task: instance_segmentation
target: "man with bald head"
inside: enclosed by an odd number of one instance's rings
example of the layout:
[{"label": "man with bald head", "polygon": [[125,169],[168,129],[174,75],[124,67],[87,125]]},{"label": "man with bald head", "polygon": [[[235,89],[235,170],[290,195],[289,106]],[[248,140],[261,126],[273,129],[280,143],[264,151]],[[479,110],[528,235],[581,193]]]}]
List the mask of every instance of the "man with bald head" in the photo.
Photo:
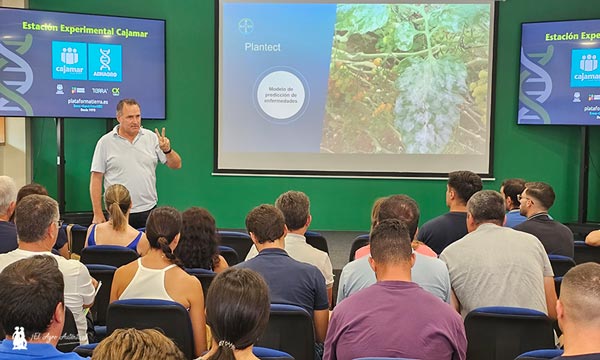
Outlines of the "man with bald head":
[{"label": "man with bald head", "polygon": [[562,280],[560,296],[556,306],[558,322],[563,334],[564,354],[556,359],[589,360],[596,360],[600,359],[600,316],[600,263],[583,263],[569,270]]}]

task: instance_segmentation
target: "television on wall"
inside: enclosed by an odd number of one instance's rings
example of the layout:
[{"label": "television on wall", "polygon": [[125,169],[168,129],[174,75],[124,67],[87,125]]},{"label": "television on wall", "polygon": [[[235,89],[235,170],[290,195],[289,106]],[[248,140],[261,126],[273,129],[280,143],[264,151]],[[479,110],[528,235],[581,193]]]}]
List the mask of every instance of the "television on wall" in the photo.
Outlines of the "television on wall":
[{"label": "television on wall", "polygon": [[134,98],[141,102],[144,118],[165,119],[165,21],[161,20],[40,11],[26,9],[0,8],[0,116],[103,118],[115,118],[115,106],[122,98]]},{"label": "television on wall", "polygon": [[549,125],[600,125],[600,20],[577,20],[571,21],[528,23],[522,24],[522,39],[521,43],[518,124]]}]

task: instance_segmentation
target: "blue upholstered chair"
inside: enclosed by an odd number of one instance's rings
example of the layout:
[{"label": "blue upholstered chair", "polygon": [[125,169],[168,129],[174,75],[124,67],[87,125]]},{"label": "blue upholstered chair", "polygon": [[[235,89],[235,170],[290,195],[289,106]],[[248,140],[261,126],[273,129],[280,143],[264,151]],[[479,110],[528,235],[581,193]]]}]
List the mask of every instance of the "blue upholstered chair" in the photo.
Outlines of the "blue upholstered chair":
[{"label": "blue upholstered chair", "polygon": [[116,267],[122,266],[136,260],[140,256],[137,252],[129,248],[123,246],[107,245],[97,245],[95,246],[89,246],[82,249],[80,261],[84,264],[99,264],[110,265]]},{"label": "blue upholstered chair", "polygon": [[317,232],[311,231],[307,231],[304,235],[308,244],[316,248],[329,254],[328,245],[326,240],[324,236],[321,234]]},{"label": "blue upholstered chair", "polygon": [[475,309],[469,313],[465,319],[465,326],[468,343],[467,358],[471,360],[511,360],[520,354],[530,350],[554,347],[554,336],[552,322],[544,313],[530,309],[510,307],[484,307]]},{"label": "blue upholstered chair", "polygon": [[[228,231],[217,231],[220,238],[220,245],[229,247],[234,249],[238,256],[238,261],[244,261],[253,244],[252,240],[248,234],[242,232]],[[229,265],[233,265],[230,262]]]},{"label": "blue upholstered chair", "polygon": [[210,270],[205,269],[201,268],[186,268],[185,271],[189,274],[194,276],[199,279],[201,283],[203,291],[204,298],[206,299],[207,293],[211,283],[216,275],[216,273]]},{"label": "blue upholstered chair", "polygon": [[561,277],[565,275],[567,271],[576,265],[574,260],[571,258],[566,256],[550,254],[548,257],[550,261],[555,277]]},{"label": "blue upholstered chair", "polygon": [[109,305],[107,315],[107,335],[110,335],[115,329],[124,328],[133,328],[140,329],[159,328],[167,337],[171,338],[184,354],[187,359],[194,359],[194,341],[191,321],[187,310],[180,304],[172,301],[149,299],[129,299],[125,300],[117,300]]},{"label": "blue upholstered chair", "polygon": [[589,246],[583,241],[574,241],[574,259],[577,264],[581,264],[587,262],[595,262],[600,263],[600,247]]},{"label": "blue upholstered chair", "polygon": [[557,349],[544,349],[542,350],[535,350],[524,353],[515,358],[515,360],[535,360],[552,359],[559,356],[563,355],[563,350]]},{"label": "blue upholstered chair", "polygon": [[90,310],[93,316],[94,322],[94,328],[96,335],[94,341],[97,342],[101,341],[106,335],[106,319],[108,306],[110,302],[110,293],[114,274],[117,268],[109,265],[95,264],[85,264],[88,270],[93,278],[102,283],[102,285],[95,298],[93,306]]},{"label": "blue upholstered chair", "polygon": [[280,304],[271,304],[269,323],[265,332],[259,339],[255,345],[279,350],[287,353],[297,360],[314,360],[314,353],[315,339],[313,321],[311,315],[304,309],[297,306]]},{"label": "blue upholstered chair", "polygon": [[285,352],[273,349],[263,347],[259,347],[255,346],[253,349],[253,354],[257,357],[262,360],[274,360],[295,359],[291,355]]},{"label": "blue upholstered chair", "polygon": [[70,253],[80,255],[82,250],[84,247],[88,228],[77,224],[73,224],[66,227],[68,243]]}]

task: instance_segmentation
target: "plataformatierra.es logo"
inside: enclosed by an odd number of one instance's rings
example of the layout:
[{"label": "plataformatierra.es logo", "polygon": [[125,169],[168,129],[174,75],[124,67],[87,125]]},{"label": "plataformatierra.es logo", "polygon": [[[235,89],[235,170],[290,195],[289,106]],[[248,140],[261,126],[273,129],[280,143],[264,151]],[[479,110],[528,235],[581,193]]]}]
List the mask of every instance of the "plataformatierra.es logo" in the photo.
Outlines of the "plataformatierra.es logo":
[{"label": "plataformatierra.es logo", "polygon": [[19,326],[15,327],[15,331],[12,336],[13,340],[13,350],[27,350],[27,341],[25,335],[24,328],[22,327],[17,327]]}]

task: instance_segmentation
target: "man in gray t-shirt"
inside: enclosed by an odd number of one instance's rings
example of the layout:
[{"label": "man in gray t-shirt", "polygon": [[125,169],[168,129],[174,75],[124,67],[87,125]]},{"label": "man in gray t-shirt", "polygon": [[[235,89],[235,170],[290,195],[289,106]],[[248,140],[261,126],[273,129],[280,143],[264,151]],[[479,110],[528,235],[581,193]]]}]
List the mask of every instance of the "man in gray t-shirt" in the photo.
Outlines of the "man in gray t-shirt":
[{"label": "man in gray t-shirt", "polygon": [[439,257],[448,265],[452,288],[457,300],[457,308],[464,317],[475,308],[486,306],[506,306],[528,308],[544,312],[552,318],[556,318],[556,295],[551,265],[543,247],[535,236],[502,226],[504,221],[504,200],[499,193],[489,190],[484,190],[474,194],[467,204],[467,226],[469,234],[446,248]]}]

